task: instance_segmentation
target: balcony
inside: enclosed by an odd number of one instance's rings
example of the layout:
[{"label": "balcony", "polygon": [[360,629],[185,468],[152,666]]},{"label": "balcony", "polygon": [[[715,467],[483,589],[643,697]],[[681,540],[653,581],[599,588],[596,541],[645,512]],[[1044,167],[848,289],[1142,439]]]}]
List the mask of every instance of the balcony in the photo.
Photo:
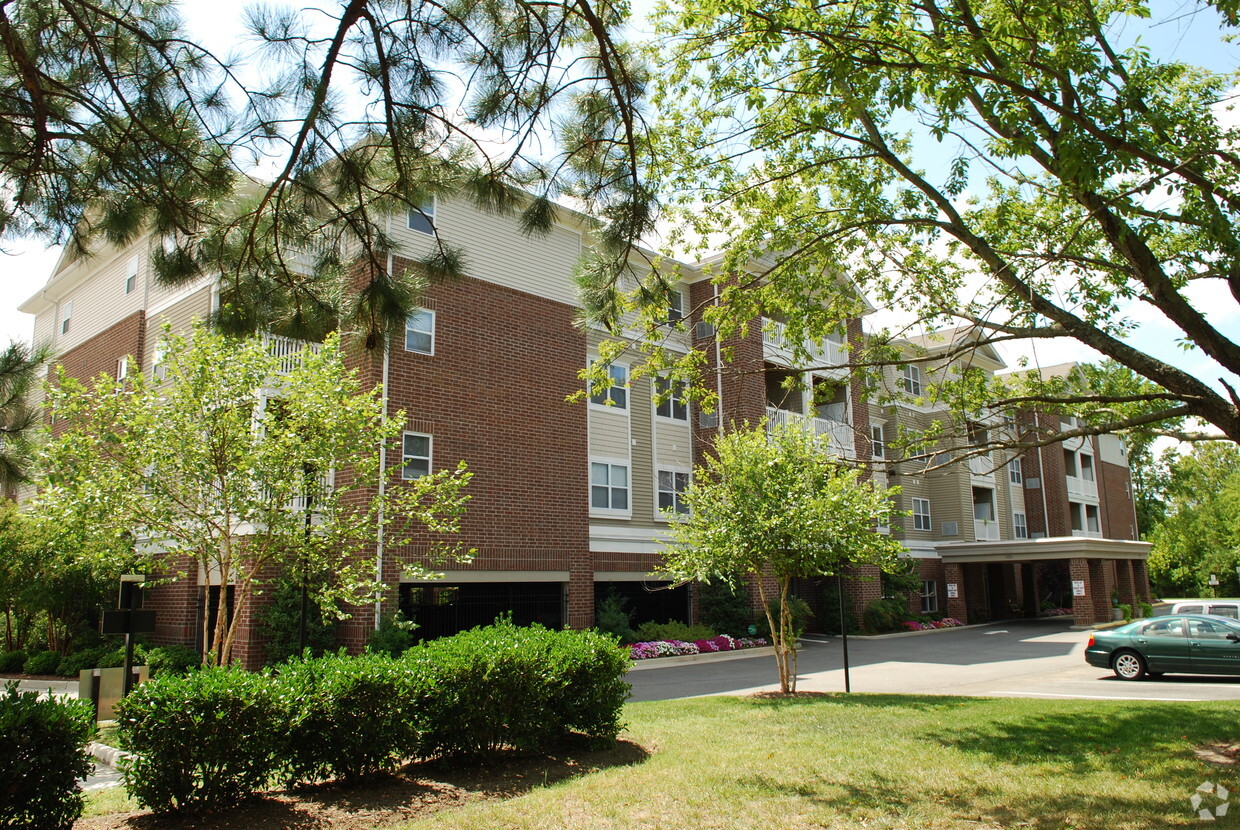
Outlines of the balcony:
[{"label": "balcony", "polygon": [[[786,363],[791,363],[791,357],[795,344],[787,337],[785,324],[766,318],[762,318],[762,332],[764,348],[768,353],[780,358]],[[806,349],[812,362],[818,366],[837,366],[844,365],[849,361],[842,337],[838,340],[830,337],[816,343],[806,343]]]},{"label": "balcony", "polygon": [[991,519],[975,519],[974,525],[975,531],[975,539],[978,541],[1000,541],[1000,531],[998,521]]},{"label": "balcony", "polygon": [[1100,531],[1092,530],[1077,530],[1075,529],[1070,532],[1073,537],[1084,538],[1102,538],[1102,534]]},{"label": "balcony", "polygon": [[318,354],[321,350],[321,344],[309,342],[263,332],[262,341],[269,354],[280,361],[280,374],[288,374],[300,365],[303,351],[308,351],[312,354]]},{"label": "balcony", "polygon": [[1097,482],[1091,479],[1087,479],[1075,476],[1067,475],[1065,478],[1067,485],[1067,493],[1070,499],[1081,499],[1097,501],[1098,497]]},{"label": "balcony", "polygon": [[766,411],[768,430],[778,427],[796,426],[806,429],[813,429],[815,435],[828,441],[831,452],[842,457],[855,457],[855,446],[852,428],[848,423],[830,418],[807,417],[798,413],[767,406]]},{"label": "balcony", "polygon": [[970,471],[973,476],[984,477],[989,478],[993,476],[994,466],[993,461],[989,453],[988,454],[972,456],[968,458],[968,464]]}]

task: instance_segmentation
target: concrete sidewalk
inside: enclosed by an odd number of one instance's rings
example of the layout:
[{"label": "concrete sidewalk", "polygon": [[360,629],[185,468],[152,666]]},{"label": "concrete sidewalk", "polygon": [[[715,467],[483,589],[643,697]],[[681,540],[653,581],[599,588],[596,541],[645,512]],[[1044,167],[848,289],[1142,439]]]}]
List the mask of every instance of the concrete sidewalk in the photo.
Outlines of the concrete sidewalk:
[{"label": "concrete sidewalk", "polygon": [[43,694],[50,694],[63,697],[77,698],[79,684],[77,680],[67,679],[28,679],[0,676],[0,688],[4,687],[10,681],[17,680],[19,690],[23,692],[34,691]]}]

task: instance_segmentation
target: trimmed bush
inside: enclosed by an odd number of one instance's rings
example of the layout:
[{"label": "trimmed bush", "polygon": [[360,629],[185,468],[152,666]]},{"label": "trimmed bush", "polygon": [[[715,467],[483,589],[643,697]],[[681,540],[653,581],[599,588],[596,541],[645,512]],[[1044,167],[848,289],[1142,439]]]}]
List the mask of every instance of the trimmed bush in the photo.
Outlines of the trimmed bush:
[{"label": "trimmed bush", "polygon": [[901,629],[904,621],[909,615],[907,604],[903,599],[889,598],[874,599],[867,605],[863,613],[864,626],[868,631],[879,632],[892,631]]},{"label": "trimmed bush", "polygon": [[367,651],[374,653],[386,654],[393,657],[398,657],[413,646],[415,637],[412,633],[413,624],[405,620],[401,612],[397,611],[391,614],[387,614],[382,617],[378,628],[371,633],[367,642]]},{"label": "trimmed bush", "polygon": [[474,756],[507,747],[528,750],[539,750],[573,731],[598,740],[613,740],[621,728],[620,711],[630,687],[623,680],[629,661],[612,638],[593,631],[551,631],[540,626],[519,627],[503,620],[491,625],[428,643],[407,653],[402,661],[416,674],[415,708],[421,728],[417,753],[423,756],[445,755]]},{"label": "trimmed bush", "polygon": [[375,773],[395,770],[416,747],[416,728],[411,707],[411,677],[406,666],[386,654],[370,654],[354,657],[337,654],[314,659],[293,660],[281,666],[279,679],[288,725],[281,754],[290,783],[311,782],[336,777],[350,782]]},{"label": "trimmed bush", "polygon": [[82,813],[83,799],[76,780],[90,773],[91,764],[85,748],[95,731],[92,708],[88,703],[54,697],[41,700],[36,692],[18,692],[17,682],[9,682],[0,696],[0,828],[35,828],[57,830],[70,827]]},{"label": "trimmed bush", "polygon": [[632,619],[634,612],[628,608],[629,602],[626,598],[621,596],[613,590],[609,592],[607,596],[597,604],[595,614],[595,626],[600,632],[613,636],[626,643],[634,641],[636,635],[631,626]]},{"label": "trimmed bush", "polygon": [[[814,615],[808,603],[799,597],[792,595],[788,599],[788,604],[791,614],[792,635],[794,640],[799,639],[806,629],[808,622]],[[778,622],[780,618],[781,608],[780,599],[776,597],[768,600],[768,608],[772,617]],[[773,637],[765,614],[757,621],[757,628],[761,637],[768,638]]]},{"label": "trimmed bush", "polygon": [[698,615],[701,624],[710,629],[736,637],[747,635],[749,626],[753,616],[748,589],[744,584],[735,586],[720,580],[714,582],[697,584]]},{"label": "trimmed bush", "polygon": [[669,620],[665,623],[647,622],[642,624],[637,631],[637,641],[642,642],[667,641],[682,641],[689,642],[708,639],[716,635],[716,632],[702,625],[695,625],[691,626],[681,622]]},{"label": "trimmed bush", "polygon": [[202,656],[197,650],[181,645],[166,645],[152,648],[146,651],[144,658],[151,677],[155,677],[167,675],[182,675],[202,666]]},{"label": "trimmed bush", "polygon": [[10,674],[23,672],[24,666],[28,658],[28,654],[24,651],[17,650],[13,651],[0,653],[0,673]]},{"label": "trimmed bush", "polygon": [[123,764],[124,785],[132,797],[158,813],[186,807],[222,809],[267,786],[277,766],[276,755],[283,734],[282,709],[277,698],[278,684],[268,677],[233,668],[212,667],[182,676],[167,675],[139,685],[117,704],[118,737],[122,748],[136,755]]},{"label": "trimmed bush", "polygon": [[95,668],[106,668],[123,666],[124,660],[124,649],[101,646],[72,653],[61,659],[56,670],[57,674],[64,677],[77,677],[80,671]]},{"label": "trimmed bush", "polygon": [[23,667],[23,673],[29,675],[55,675],[62,657],[56,651],[45,651],[31,655],[26,661]]}]

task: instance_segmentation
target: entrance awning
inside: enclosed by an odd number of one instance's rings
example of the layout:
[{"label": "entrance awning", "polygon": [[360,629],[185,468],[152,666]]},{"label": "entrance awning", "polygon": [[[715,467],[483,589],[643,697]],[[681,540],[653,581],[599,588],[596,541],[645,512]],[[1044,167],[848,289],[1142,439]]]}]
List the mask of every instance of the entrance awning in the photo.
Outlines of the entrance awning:
[{"label": "entrance awning", "polygon": [[936,547],[944,564],[1037,562],[1080,558],[1146,560],[1152,546],[1146,542],[1080,537],[1052,537],[1039,539],[940,544]]}]

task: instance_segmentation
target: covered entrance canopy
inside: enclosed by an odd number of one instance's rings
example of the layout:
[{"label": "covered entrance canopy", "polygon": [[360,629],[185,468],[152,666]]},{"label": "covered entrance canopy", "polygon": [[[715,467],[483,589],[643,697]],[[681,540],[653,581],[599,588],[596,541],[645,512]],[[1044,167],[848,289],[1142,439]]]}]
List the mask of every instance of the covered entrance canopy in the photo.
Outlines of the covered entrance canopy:
[{"label": "covered entrance canopy", "polygon": [[1022,614],[1032,616],[1039,611],[1038,576],[1040,569],[1054,568],[1070,582],[1074,625],[1090,626],[1112,620],[1112,597],[1135,609],[1139,603],[1151,601],[1146,560],[1152,545],[1144,542],[1078,537],[1054,537],[1038,539],[950,544],[938,544],[937,551],[944,565],[944,580],[947,586],[947,613],[961,619],[993,619]]}]

